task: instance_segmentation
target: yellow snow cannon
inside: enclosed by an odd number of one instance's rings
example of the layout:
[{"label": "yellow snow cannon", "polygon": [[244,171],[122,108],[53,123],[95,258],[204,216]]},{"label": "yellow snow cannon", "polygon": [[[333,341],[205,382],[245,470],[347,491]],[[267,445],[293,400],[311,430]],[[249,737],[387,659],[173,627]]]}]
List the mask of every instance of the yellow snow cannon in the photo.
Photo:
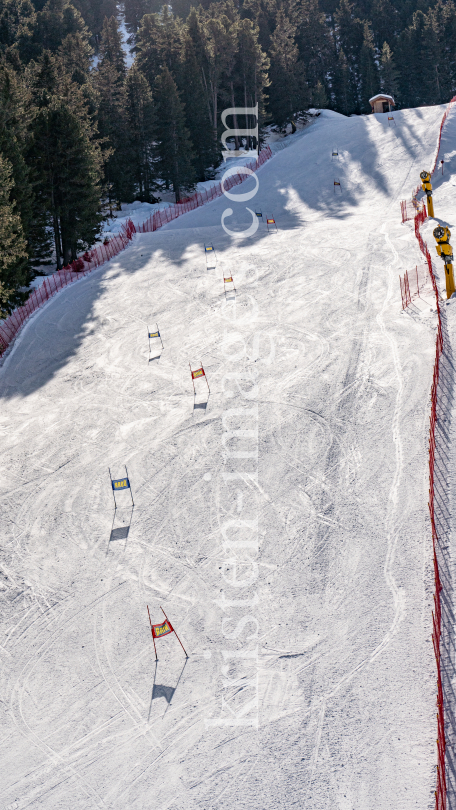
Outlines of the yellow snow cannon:
[{"label": "yellow snow cannon", "polygon": [[420,174],[421,181],[423,191],[426,193],[427,199],[427,203],[428,215],[434,219],[434,214],[432,194],[432,186],[430,174],[426,171],[422,171]]},{"label": "yellow snow cannon", "polygon": [[449,242],[451,235],[450,229],[446,226],[437,226],[433,231],[434,238],[438,242],[436,247],[437,253],[444,262],[445,266],[446,290],[448,300],[455,291],[456,291],[455,286],[453,270],[453,249]]}]

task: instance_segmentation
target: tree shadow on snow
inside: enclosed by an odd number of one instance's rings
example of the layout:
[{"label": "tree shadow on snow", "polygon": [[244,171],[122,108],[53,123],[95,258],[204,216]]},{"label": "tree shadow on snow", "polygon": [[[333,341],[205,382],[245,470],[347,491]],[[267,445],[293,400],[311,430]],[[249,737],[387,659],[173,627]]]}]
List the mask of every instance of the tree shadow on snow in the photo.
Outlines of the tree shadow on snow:
[{"label": "tree shadow on snow", "polygon": [[[397,125],[395,136],[387,130],[380,147],[373,134],[386,125],[380,116],[324,117],[301,138],[261,167],[254,177],[250,177],[232,194],[254,192],[252,200],[238,202],[222,197],[175,220],[154,233],[136,235],[126,250],[100,268],[60,292],[32,317],[0,371],[0,398],[26,397],[52,380],[82,348],[89,368],[97,366],[98,374],[112,374],[126,358],[123,337],[134,334],[136,358],[142,351],[140,334],[146,334],[147,322],[138,312],[138,303],[130,313],[120,292],[117,303],[111,292],[140,273],[143,281],[146,273],[151,293],[147,315],[155,321],[164,310],[156,296],[157,282],[161,278],[161,297],[168,291],[186,300],[188,292],[181,292],[179,271],[196,279],[195,268],[188,269],[187,260],[190,254],[201,251],[201,276],[207,278],[204,242],[213,241],[219,259],[227,258],[227,264],[233,264],[233,249],[251,247],[249,258],[254,259],[256,251],[268,246],[268,239],[280,240],[284,233],[299,229],[306,234],[306,220],[321,220],[330,243],[331,225],[353,216],[359,203],[376,199],[386,210],[391,203],[392,189],[379,160],[388,161],[388,148],[399,140],[410,158],[417,158],[422,147],[415,129],[424,115],[420,109],[395,113]],[[255,234],[248,238],[242,235],[252,223],[250,208],[261,210],[263,217]],[[70,402],[75,379],[59,380],[59,397],[67,395]],[[342,158],[336,170],[330,158],[335,138]],[[341,176],[343,194],[334,195],[334,171]],[[278,234],[268,234],[266,222],[267,217],[275,218]],[[232,212],[224,218],[225,227],[237,235],[232,236],[221,227],[222,217],[229,207]],[[344,153],[350,156],[350,167],[343,160]],[[414,186],[414,180],[406,174],[407,183]],[[156,369],[159,363],[151,362],[149,367]],[[436,110],[436,121],[440,119],[441,110]],[[366,236],[360,226],[360,240]],[[135,361],[128,357],[129,366]]]}]

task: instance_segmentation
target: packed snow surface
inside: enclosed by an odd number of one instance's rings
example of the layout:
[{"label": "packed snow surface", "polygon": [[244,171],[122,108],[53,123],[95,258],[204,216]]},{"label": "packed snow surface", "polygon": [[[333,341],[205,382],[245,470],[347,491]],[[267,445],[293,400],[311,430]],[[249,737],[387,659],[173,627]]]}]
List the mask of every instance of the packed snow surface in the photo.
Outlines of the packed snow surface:
[{"label": "packed snow surface", "polygon": [[[427,435],[436,325],[432,309],[402,313],[398,275],[421,261],[411,224],[401,225],[399,203],[419,183],[419,172],[431,165],[444,106],[396,112],[394,128],[384,115],[348,118],[327,112],[232,194],[258,191],[248,200],[217,199],[152,234],[140,235],[115,259],[57,295],[30,320],[0,371],[2,525],[1,712],[1,808],[156,810],[290,810],[386,810],[431,807],[435,786],[436,678],[431,637],[433,578],[428,512]],[[146,605],[155,624],[164,621],[163,608],[189,654],[188,660],[173,633],[157,641],[156,665]],[[117,493],[116,513],[109,476],[124,478],[126,464],[132,489]],[[253,218],[247,208],[262,214],[256,234],[242,237]],[[456,162],[453,152],[445,165],[449,189]],[[192,384],[189,365],[207,372]],[[158,327],[163,341],[150,340],[147,332]]]}]

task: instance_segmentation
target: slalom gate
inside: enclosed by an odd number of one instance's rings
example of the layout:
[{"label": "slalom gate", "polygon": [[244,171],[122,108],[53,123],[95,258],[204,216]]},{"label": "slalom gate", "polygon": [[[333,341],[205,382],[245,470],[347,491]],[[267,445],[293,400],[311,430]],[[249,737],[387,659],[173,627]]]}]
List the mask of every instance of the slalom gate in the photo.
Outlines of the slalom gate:
[{"label": "slalom gate", "polygon": [[[420,250],[425,258],[435,297],[438,322],[433,379],[431,390],[431,409],[429,435],[429,506],[432,533],[434,574],[435,584],[432,637],[437,669],[437,781],[435,793],[435,810],[446,810],[447,804],[445,719],[441,661],[441,641],[442,625],[441,592],[443,587],[440,577],[438,558],[439,539],[437,531],[435,512],[436,497],[435,482],[438,471],[436,464],[436,425],[438,418],[438,388],[441,357],[445,348],[440,306],[440,298],[430,253],[427,245],[420,233],[420,229],[427,216],[426,207],[415,199],[421,188],[420,184],[413,193],[411,202],[401,202],[402,222],[413,218],[415,233]],[[456,96],[451,99],[443,116],[440,126],[437,148],[431,176],[436,172],[443,128],[451,109],[456,102]],[[414,216],[408,216],[414,209]],[[407,292],[410,298],[410,286]]]},{"label": "slalom gate", "polygon": [[[223,195],[222,183],[218,183],[208,190],[197,192],[185,200],[153,214],[141,225],[136,225],[129,219],[123,226],[119,235],[85,253],[73,262],[62,269],[44,278],[43,284],[32,292],[25,304],[19,307],[7,318],[0,321],[0,359],[12,343],[21,328],[32,314],[38,310],[59,291],[104,264],[125,249],[131,241],[135,233],[147,233],[155,231],[167,223]],[[273,155],[269,146],[260,152],[258,158],[244,166],[251,172],[255,172]],[[224,185],[226,191],[245,181],[251,175],[243,172],[240,166],[240,172],[228,178]]]}]

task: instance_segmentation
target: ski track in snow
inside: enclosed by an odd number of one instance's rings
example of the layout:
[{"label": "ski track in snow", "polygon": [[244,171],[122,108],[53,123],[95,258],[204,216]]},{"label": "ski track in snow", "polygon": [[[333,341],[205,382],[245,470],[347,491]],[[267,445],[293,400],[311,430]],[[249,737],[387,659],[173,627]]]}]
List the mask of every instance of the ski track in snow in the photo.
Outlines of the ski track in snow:
[{"label": "ski track in snow", "polygon": [[[275,217],[279,233],[268,236],[264,220],[251,240],[229,238],[219,224],[225,207],[235,208],[226,226],[243,230],[251,220],[243,205],[219,199],[176,220],[154,234],[137,235],[128,250],[59,295],[29,321],[0,370],[2,526],[0,657],[3,780],[0,789],[0,808],[179,810],[303,808],[310,810],[384,810],[432,806],[435,783],[435,667],[430,640],[433,578],[427,499],[426,429],[434,356],[435,314],[402,313],[398,275],[421,261],[411,224],[400,225],[399,199],[410,196],[422,167],[430,165],[444,106],[395,112],[396,128],[388,128],[385,116],[347,118],[327,112],[258,171],[259,193],[248,205]],[[223,577],[222,531],[227,520],[258,520],[258,580],[236,590]],[[225,481],[227,443],[223,431],[242,429],[239,447],[247,447],[258,424],[258,480],[244,472],[237,480]],[[190,653],[187,663],[174,635],[160,641],[156,667],[145,604],[158,623],[162,604]],[[222,702],[240,712],[256,692],[259,726],[215,726],[207,722],[222,716]],[[212,390],[207,407],[194,410],[188,363],[202,361]],[[134,510],[124,500],[114,515],[107,468],[121,476],[127,464],[135,502]],[[150,362],[146,326],[159,325],[165,348]],[[258,658],[228,666],[222,651],[250,651],[258,645]],[[207,269],[203,244],[212,241],[216,249],[215,268]],[[223,276],[234,274],[236,299],[223,293]],[[246,600],[248,604],[227,608],[221,598]],[[238,621],[248,614],[253,620],[233,636]],[[342,194],[334,195],[333,178],[341,177]],[[240,374],[244,398],[229,375]],[[441,186],[454,204],[451,182]],[[342,159],[330,162],[335,142]],[[453,177],[450,156],[444,170]]]},{"label": "ski track in snow", "polygon": [[[398,626],[404,614],[404,598],[396,584],[393,573],[394,557],[396,549],[399,530],[395,520],[398,501],[399,483],[403,468],[403,460],[400,419],[403,389],[402,380],[402,370],[400,364],[397,344],[393,335],[387,331],[382,316],[383,312],[393,293],[392,286],[393,275],[391,266],[384,267],[388,272],[388,292],[377,319],[385,339],[385,344],[389,343],[391,350],[397,382],[397,396],[392,423],[393,429],[393,439],[396,450],[396,468],[389,495],[390,506],[386,521],[386,526],[388,534],[388,543],[387,556],[385,562],[385,578],[392,593],[394,606],[394,618],[390,629],[384,639],[371,656],[371,662],[380,654],[390,642],[392,635],[396,633]],[[398,266],[399,256],[387,234],[383,225],[382,230],[385,234],[385,239],[394,256],[394,266]]]}]

